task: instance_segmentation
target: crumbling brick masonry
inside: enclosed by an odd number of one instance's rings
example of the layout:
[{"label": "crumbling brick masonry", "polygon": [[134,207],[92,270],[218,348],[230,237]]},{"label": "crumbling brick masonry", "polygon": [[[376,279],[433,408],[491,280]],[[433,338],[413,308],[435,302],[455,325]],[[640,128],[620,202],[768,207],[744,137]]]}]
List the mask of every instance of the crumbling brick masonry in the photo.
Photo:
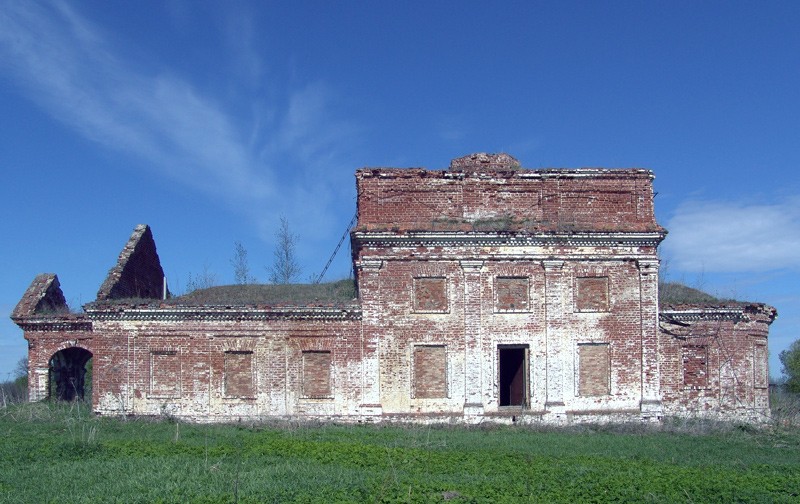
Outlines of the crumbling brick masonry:
[{"label": "crumbling brick masonry", "polygon": [[69,314],[55,274],[37,276],[12,314],[29,342],[30,400],[54,396],[67,400],[84,395],[86,363],[92,358],[92,406],[99,415],[168,414],[198,422],[274,417],[362,420],[551,422],[629,420],[695,415],[756,421],[768,418],[767,335],[776,310],[761,304],[738,303],[659,306],[657,247],[667,234],[654,218],[652,172],[640,169],[524,169],[509,155],[477,154],[456,159],[447,170],[369,168],[357,170],[358,220],[350,234],[356,282],[297,287],[305,299],[280,299],[281,286],[221,287],[170,298],[150,228],[138,225],[94,301],[80,314]]}]

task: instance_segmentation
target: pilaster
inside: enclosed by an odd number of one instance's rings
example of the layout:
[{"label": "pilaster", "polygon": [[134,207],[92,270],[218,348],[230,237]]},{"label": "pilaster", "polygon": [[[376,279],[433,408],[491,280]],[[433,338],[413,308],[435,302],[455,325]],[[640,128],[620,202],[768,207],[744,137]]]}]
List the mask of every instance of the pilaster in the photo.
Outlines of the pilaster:
[{"label": "pilaster", "polygon": [[29,402],[36,402],[41,401],[47,398],[47,392],[49,377],[49,371],[47,367],[41,368],[30,368],[28,378],[28,384]]},{"label": "pilaster", "polygon": [[662,412],[660,385],[658,309],[658,278],[659,262],[657,258],[651,259],[641,259],[636,262],[639,270],[641,324],[642,382],[641,412],[643,416],[656,418],[661,416]]},{"label": "pilaster", "polygon": [[566,285],[563,271],[564,261],[558,260],[543,260],[542,264],[545,272],[545,297],[546,365],[546,384],[547,394],[545,406],[546,410],[556,414],[563,414],[565,410],[564,395],[564,360],[569,353],[569,348],[565,348],[566,335],[564,330]]},{"label": "pilaster", "polygon": [[375,297],[380,294],[380,271],[383,266],[383,261],[377,260],[361,260],[356,262],[356,268],[358,269],[359,295],[361,299],[363,316],[361,330],[361,351],[362,381],[361,385],[362,393],[361,404],[359,405],[360,413],[365,416],[380,416],[382,412],[380,389],[380,342],[382,334],[382,327],[380,319],[380,300]]},{"label": "pilaster", "polygon": [[460,264],[464,277],[464,297],[463,301],[464,309],[465,366],[465,400],[464,411],[465,415],[481,415],[485,412],[482,398],[482,381],[483,357],[482,353],[481,294],[481,272],[484,262],[479,260],[461,260]]}]

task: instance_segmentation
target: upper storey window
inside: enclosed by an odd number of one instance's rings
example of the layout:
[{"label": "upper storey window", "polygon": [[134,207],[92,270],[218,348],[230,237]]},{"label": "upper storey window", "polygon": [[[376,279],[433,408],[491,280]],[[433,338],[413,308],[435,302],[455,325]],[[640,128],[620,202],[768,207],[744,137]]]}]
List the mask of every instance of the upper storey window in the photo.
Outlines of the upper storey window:
[{"label": "upper storey window", "polygon": [[524,277],[497,277],[495,280],[495,312],[526,312],[530,310],[530,301],[529,296],[530,288],[529,279]]},{"label": "upper storey window", "polygon": [[445,277],[424,277],[413,279],[413,307],[415,312],[424,313],[444,313],[448,311],[447,281]]},{"label": "upper storey window", "polygon": [[580,312],[605,312],[609,311],[609,278],[604,276],[602,277],[577,277],[575,283],[575,311]]}]

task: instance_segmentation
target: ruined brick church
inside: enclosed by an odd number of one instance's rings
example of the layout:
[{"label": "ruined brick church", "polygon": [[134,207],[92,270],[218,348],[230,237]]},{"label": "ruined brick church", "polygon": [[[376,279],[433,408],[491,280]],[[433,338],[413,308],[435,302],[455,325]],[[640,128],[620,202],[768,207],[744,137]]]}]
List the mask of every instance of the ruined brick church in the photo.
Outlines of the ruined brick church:
[{"label": "ruined brick church", "polygon": [[[90,389],[93,410],[100,415],[169,415],[194,421],[228,421],[240,419],[304,418],[346,421],[426,421],[554,423],[589,421],[655,420],[672,416],[701,416],[759,421],[769,417],[767,338],[776,310],[763,304],[735,302],[659,305],[658,246],[667,233],[654,219],[653,172],[641,169],[524,169],[511,156],[478,154],[455,159],[446,170],[369,168],[357,170],[357,222],[350,232],[355,281],[303,287],[308,294],[303,300],[274,298],[281,286],[218,287],[177,297],[169,296],[150,227],[138,225],[93,301],[80,313],[69,313],[56,275],[37,275],[12,314],[29,344],[29,399],[81,397]],[[350,283],[345,296],[325,294]]]}]

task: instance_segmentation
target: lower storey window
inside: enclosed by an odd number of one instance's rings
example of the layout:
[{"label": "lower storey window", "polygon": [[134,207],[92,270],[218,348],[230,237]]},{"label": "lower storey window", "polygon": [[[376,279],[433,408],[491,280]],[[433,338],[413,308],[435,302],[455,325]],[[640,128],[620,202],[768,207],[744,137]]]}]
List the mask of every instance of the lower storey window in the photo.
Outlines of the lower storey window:
[{"label": "lower storey window", "polygon": [[608,395],[610,391],[609,379],[610,371],[608,344],[604,343],[587,343],[578,345],[578,396],[593,396]]},{"label": "lower storey window", "polygon": [[150,367],[151,375],[150,392],[153,397],[172,398],[180,397],[180,361],[177,351],[152,351],[150,357]]},{"label": "lower storey window", "polygon": [[708,383],[708,376],[707,347],[703,345],[687,345],[682,348],[683,373],[684,381],[684,385],[688,387],[706,387]]},{"label": "lower storey window", "polygon": [[226,397],[254,397],[253,369],[253,351],[230,351],[225,353],[224,386]]},{"label": "lower storey window", "polygon": [[413,366],[413,392],[415,398],[443,398],[447,397],[446,351],[444,346],[416,346],[414,349]]},{"label": "lower storey window", "polygon": [[309,398],[326,398],[331,397],[332,393],[331,380],[331,351],[307,351],[302,354],[303,373],[302,392],[304,397]]}]

